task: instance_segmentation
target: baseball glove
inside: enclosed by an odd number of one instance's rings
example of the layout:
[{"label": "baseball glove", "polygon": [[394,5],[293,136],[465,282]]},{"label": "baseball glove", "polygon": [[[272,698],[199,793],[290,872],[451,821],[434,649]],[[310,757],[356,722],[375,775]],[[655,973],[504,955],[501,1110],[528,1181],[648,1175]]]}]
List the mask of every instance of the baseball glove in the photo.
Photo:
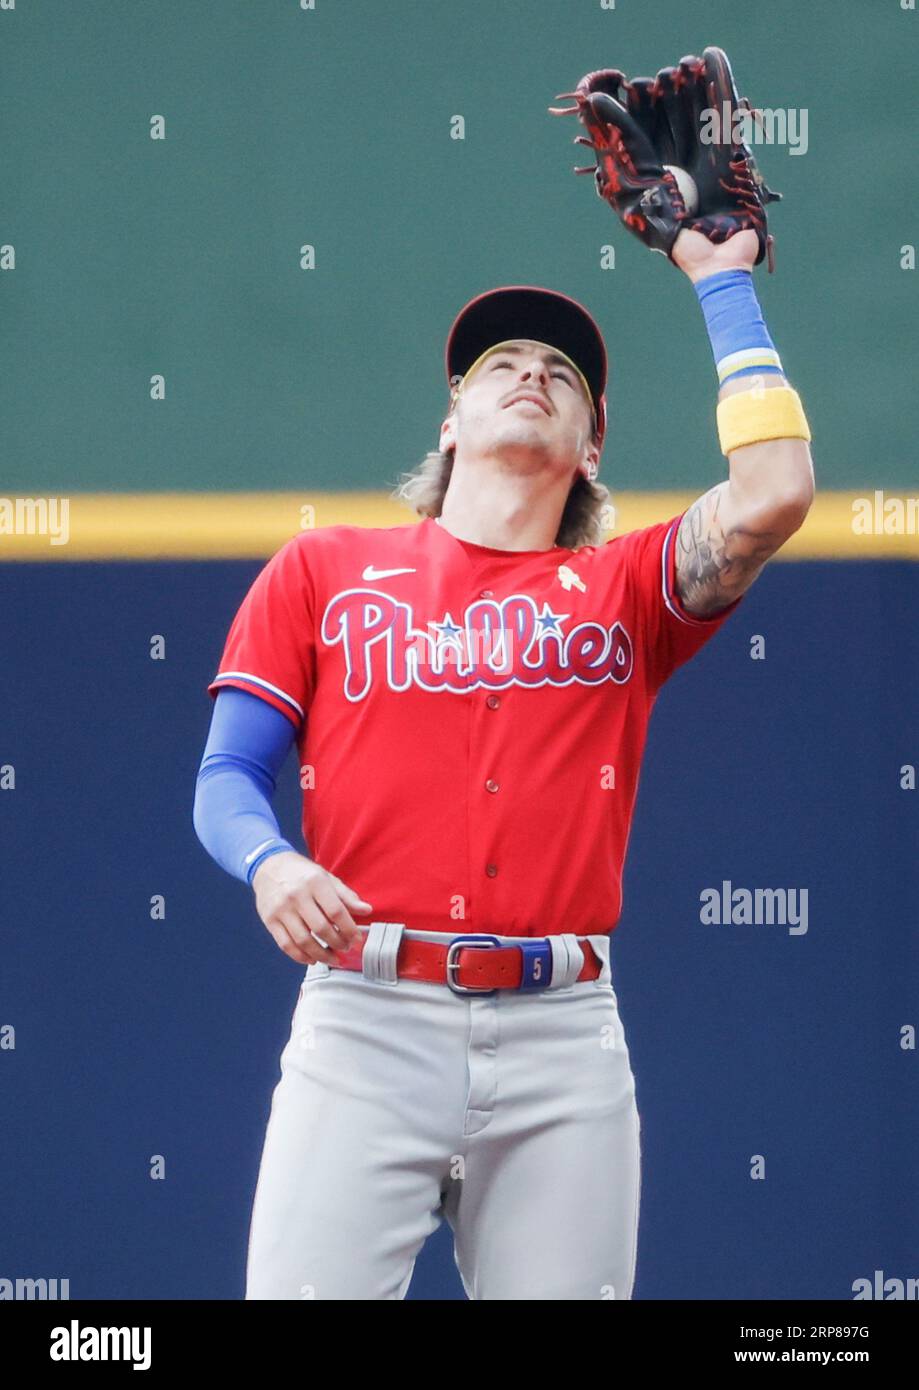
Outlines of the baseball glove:
[{"label": "baseball glove", "polygon": [[758,117],[746,98],[739,98],[727,56],[719,47],[706,47],[701,58],[687,55],[676,67],[662,68],[655,78],[628,79],[616,68],[585,74],[573,92],[559,94],[556,99],[574,98],[575,106],[548,109],[555,115],[577,114],[587,133],[574,141],[595,151],[596,164],[575,169],[577,173],[595,173],[597,193],[611,206],[627,228],[652,249],[670,257],[679,232],[685,228],[700,232],[714,243],[723,243],[742,229],[755,231],[759,242],[758,265],[767,254],[770,272],[774,269],[773,238],[767,231],[766,204],[782,197],[768,188],[743,137],[743,123]]}]

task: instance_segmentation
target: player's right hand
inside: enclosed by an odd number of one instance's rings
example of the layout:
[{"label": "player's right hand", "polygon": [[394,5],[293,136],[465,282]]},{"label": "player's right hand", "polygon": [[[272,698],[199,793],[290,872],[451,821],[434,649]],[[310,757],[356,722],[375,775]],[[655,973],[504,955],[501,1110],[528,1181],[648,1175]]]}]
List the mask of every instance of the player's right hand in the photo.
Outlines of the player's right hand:
[{"label": "player's right hand", "polygon": [[257,912],[279,948],[293,960],[304,965],[320,962],[335,964],[335,953],[346,951],[363,935],[350,914],[371,912],[373,907],[339,879],[312,860],[293,851],[284,851],[269,856],[260,864],[252,879]]}]

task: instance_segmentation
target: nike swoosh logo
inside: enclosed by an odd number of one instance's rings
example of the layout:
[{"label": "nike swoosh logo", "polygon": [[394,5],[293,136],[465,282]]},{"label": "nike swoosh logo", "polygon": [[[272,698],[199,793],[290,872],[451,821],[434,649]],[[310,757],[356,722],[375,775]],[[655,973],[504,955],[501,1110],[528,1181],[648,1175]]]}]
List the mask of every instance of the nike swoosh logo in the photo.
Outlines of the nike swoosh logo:
[{"label": "nike swoosh logo", "polygon": [[368,581],[378,580],[402,574],[413,573],[417,571],[413,568],[377,569],[372,565],[365,568],[362,575],[363,580]]}]

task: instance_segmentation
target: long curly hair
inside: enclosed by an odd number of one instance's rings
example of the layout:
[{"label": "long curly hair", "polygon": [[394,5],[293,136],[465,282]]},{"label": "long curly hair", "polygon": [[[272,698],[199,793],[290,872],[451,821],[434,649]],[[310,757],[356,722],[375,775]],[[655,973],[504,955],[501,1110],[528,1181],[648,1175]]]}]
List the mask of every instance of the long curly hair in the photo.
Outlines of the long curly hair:
[{"label": "long curly hair", "polygon": [[[586,546],[599,546],[607,539],[607,517],[611,506],[609,490],[602,484],[588,480],[583,474],[579,473],[568,494],[555,541],[556,546],[573,550]],[[398,483],[391,496],[410,505],[422,517],[435,518],[441,515],[454,464],[454,452],[452,448],[445,453],[435,450],[429,451],[415,468],[400,474]]]}]

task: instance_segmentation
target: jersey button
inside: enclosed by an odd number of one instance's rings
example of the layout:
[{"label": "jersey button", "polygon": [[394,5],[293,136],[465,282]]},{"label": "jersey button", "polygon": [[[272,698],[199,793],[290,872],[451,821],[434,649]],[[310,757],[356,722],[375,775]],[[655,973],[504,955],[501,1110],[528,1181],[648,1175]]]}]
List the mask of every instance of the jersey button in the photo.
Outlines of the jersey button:
[{"label": "jersey button", "polygon": [[486,790],[491,793],[496,793],[499,789],[499,783],[493,779],[488,779],[485,784]]},{"label": "jersey button", "polygon": [[480,592],[480,598],[490,598],[494,596],[494,590],[486,589]]},{"label": "jersey button", "polygon": [[487,697],[486,703],[489,709],[497,709],[500,705],[500,697],[493,694]]},{"label": "jersey button", "polygon": [[496,865],[487,863],[485,871],[488,877],[493,878],[497,876],[498,870]]}]

